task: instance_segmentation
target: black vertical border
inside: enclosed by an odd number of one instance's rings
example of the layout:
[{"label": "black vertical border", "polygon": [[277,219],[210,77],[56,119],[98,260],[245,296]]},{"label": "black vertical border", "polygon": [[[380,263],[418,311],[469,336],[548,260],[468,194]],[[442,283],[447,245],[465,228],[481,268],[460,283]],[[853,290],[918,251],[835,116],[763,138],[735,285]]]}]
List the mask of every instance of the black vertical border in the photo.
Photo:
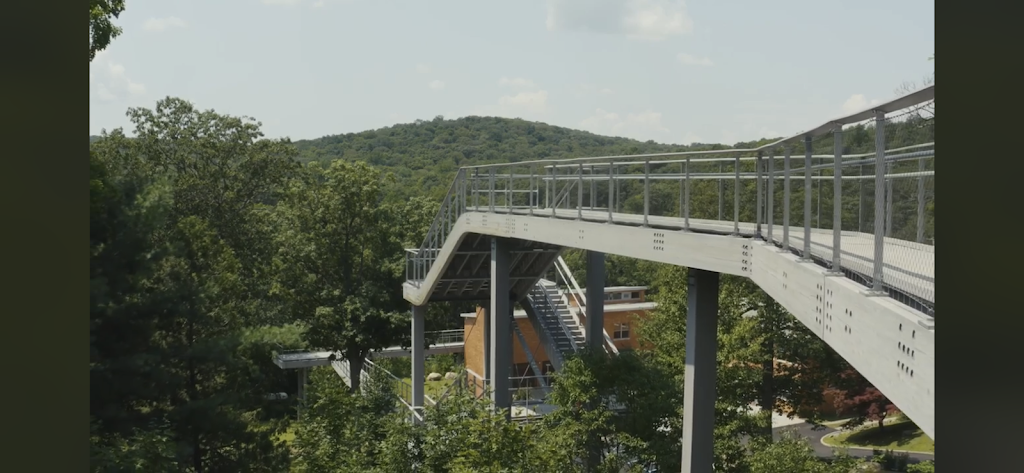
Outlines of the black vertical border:
[{"label": "black vertical border", "polygon": [[1021,191],[1024,187],[1023,155],[1017,148],[1024,131],[1019,122],[1021,90],[1017,73],[1011,71],[1019,62],[1012,15],[999,14],[1003,9],[943,1],[936,4],[936,44],[940,44],[936,68],[942,88],[937,89],[937,110],[942,110],[936,132],[944,139],[935,166],[943,170],[936,184],[937,224],[943,245],[936,255],[937,293],[936,350],[936,434],[939,444],[935,461],[941,472],[999,472],[1020,470],[1020,455],[1024,446],[1020,432],[1023,415],[1020,393],[1024,340],[1024,317],[1021,300],[1022,288],[1020,224],[1023,218]]},{"label": "black vertical border", "polygon": [[[84,2],[14,2],[4,6],[4,72],[0,76],[3,97],[2,168],[3,215],[0,219],[0,232],[3,236],[2,328],[4,372],[1,392],[9,434],[4,443],[14,471],[81,471],[88,464],[88,437],[88,159],[87,150],[88,96],[86,38],[88,13]],[[24,460],[27,469],[16,466]]]}]

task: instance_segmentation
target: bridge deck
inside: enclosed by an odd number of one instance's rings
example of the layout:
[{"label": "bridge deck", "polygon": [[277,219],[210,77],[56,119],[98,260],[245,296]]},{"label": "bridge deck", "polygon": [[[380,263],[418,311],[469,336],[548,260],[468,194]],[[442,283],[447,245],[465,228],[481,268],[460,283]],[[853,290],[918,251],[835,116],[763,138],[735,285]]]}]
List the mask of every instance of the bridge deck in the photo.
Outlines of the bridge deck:
[{"label": "bridge deck", "polygon": [[[890,238],[884,238],[885,263],[883,270],[883,277],[886,284],[905,293],[929,302],[934,302],[934,246]],[[874,234],[844,231],[841,235],[841,264],[844,268],[869,277],[873,272],[874,250]],[[811,253],[816,257],[831,262],[833,236],[832,229],[811,229]],[[735,222],[690,218],[689,223],[691,231],[728,235],[733,233]],[[685,219],[677,217],[648,216],[648,223],[651,227],[681,230],[685,227]],[[642,215],[622,213],[612,213],[612,223],[621,225],[642,226],[645,220]],[[608,223],[608,211],[582,210],[583,221]],[[790,227],[790,247],[797,249],[803,249],[803,227]],[[554,209],[555,216],[560,219],[575,220],[578,215],[577,209]],[[756,232],[756,223],[740,222],[739,231],[742,236],[752,237]],[[495,213],[510,213],[518,215],[530,215],[529,209],[495,208]],[[782,242],[783,226],[778,222],[773,229],[773,241]],[[533,217],[550,217],[553,209],[534,209]],[[762,225],[762,234],[766,236],[768,225]]]}]

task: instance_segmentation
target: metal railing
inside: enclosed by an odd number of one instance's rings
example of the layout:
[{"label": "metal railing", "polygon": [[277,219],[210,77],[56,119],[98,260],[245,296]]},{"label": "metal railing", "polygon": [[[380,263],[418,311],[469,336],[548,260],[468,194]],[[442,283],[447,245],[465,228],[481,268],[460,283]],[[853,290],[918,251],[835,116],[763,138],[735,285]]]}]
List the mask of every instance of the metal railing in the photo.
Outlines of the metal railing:
[{"label": "metal railing", "polygon": [[[586,295],[578,284],[570,269],[562,257],[558,256],[554,266],[559,278],[564,284],[563,298],[567,300],[570,295],[576,302],[575,310],[570,307],[574,320],[579,326],[585,337],[587,337],[585,324],[586,316]],[[602,344],[606,352],[611,354],[618,355],[618,350],[606,329],[602,328]]]},{"label": "metal railing", "polygon": [[[535,308],[538,312],[538,316],[542,325],[545,318],[552,319],[556,321],[560,330],[569,344],[570,348],[573,353],[577,352],[580,348],[570,327],[568,327],[562,319],[559,313],[559,307],[563,306],[566,310],[571,312],[571,308],[562,300],[552,300],[546,287],[538,283],[531,290],[529,296]],[[560,350],[558,350],[554,339],[547,336],[555,334],[547,334],[543,326],[541,333],[547,340],[551,353],[548,353],[549,357],[558,357],[560,362],[564,361],[564,357]],[[557,292],[557,286],[555,288]]]},{"label": "metal railing", "polygon": [[427,277],[452,228],[463,212],[525,215],[756,238],[864,284],[870,292],[885,294],[919,310],[934,316],[934,85],[868,109],[826,122],[806,132],[756,148],[716,150],[534,161],[460,168],[421,247],[406,254],[408,283],[417,285]]},{"label": "metal railing", "polygon": [[442,345],[460,343],[465,343],[465,336],[464,329],[452,329],[450,330],[443,330],[431,332],[427,332],[424,334],[425,338],[434,340],[432,345]]}]

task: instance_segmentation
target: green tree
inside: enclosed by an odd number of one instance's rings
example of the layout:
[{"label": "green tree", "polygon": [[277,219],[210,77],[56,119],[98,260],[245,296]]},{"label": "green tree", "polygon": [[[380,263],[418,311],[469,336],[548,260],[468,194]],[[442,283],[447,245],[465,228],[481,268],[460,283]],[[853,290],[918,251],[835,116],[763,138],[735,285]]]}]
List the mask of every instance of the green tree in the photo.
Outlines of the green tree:
[{"label": "green tree", "polygon": [[556,375],[553,390],[547,399],[559,409],[545,417],[544,423],[558,452],[566,462],[578,462],[583,471],[616,471],[633,462],[654,463],[669,471],[679,468],[681,424],[679,420],[679,408],[682,404],[681,388],[664,369],[646,360],[638,352],[624,352],[616,357],[609,357],[602,353],[583,352],[567,361]]},{"label": "green tree", "polygon": [[276,209],[280,231],[277,236],[280,249],[276,261],[276,281],[272,292],[287,301],[292,317],[308,324],[306,338],[312,347],[338,351],[349,361],[352,372],[352,390],[357,393],[363,362],[369,353],[407,340],[409,317],[401,292],[404,274],[403,235],[404,207],[383,203],[383,190],[393,177],[362,163],[335,161],[325,168],[315,162],[306,166],[303,173],[293,181]]},{"label": "green tree", "polygon": [[120,35],[123,30],[119,27],[114,25],[112,20],[120,15],[124,11],[125,5],[125,0],[90,0],[90,38],[89,57],[90,63],[94,58],[96,53],[103,50],[110,44],[111,40]]},{"label": "green tree", "polygon": [[260,141],[258,126],[248,126],[239,119],[198,111],[185,101],[166,99],[157,103],[157,110],[131,109],[128,114],[136,126],[134,139],[116,129],[91,145],[90,266],[91,406],[95,470],[118,458],[148,471],[280,471],[288,465],[288,451],[274,439],[286,410],[266,399],[266,394],[287,389],[287,375],[267,368],[274,350],[296,345],[299,327],[273,327],[260,324],[261,306],[274,305],[260,294],[260,260],[265,260],[269,248],[260,237],[259,200],[271,196],[276,182],[293,162],[281,142]]},{"label": "green tree", "polygon": [[307,472],[374,471],[379,466],[381,458],[380,449],[394,427],[404,423],[399,413],[395,412],[396,398],[388,380],[376,375],[371,376],[366,395],[358,395],[351,392],[331,368],[315,368],[311,373],[307,402],[308,409],[296,426],[294,469]]}]

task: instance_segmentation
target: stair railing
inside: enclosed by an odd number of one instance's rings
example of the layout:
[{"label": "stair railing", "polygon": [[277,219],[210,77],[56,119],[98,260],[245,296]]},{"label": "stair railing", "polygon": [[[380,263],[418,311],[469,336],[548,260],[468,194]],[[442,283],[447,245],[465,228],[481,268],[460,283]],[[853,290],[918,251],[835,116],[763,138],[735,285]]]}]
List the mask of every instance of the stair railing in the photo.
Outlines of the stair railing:
[{"label": "stair railing", "polygon": [[[574,352],[578,351],[580,347],[577,344],[574,336],[571,330],[564,322],[558,314],[558,306],[556,302],[551,299],[549,294],[545,287],[539,282],[534,287],[533,291],[539,292],[538,295],[543,302],[551,316],[556,320],[569,342]],[[539,310],[540,309],[535,303],[534,307]],[[571,309],[567,307],[567,309],[571,314]]]},{"label": "stair railing", "polygon": [[[585,319],[586,315],[585,309],[586,303],[586,297],[563,258],[559,255],[554,265],[560,278],[565,282],[568,289],[567,291],[576,302],[576,307]],[[606,352],[616,355],[620,353],[606,330],[602,326],[603,344]],[[575,311],[570,310],[577,324],[579,324],[585,336],[587,335],[585,326],[581,323],[580,319]]]}]

